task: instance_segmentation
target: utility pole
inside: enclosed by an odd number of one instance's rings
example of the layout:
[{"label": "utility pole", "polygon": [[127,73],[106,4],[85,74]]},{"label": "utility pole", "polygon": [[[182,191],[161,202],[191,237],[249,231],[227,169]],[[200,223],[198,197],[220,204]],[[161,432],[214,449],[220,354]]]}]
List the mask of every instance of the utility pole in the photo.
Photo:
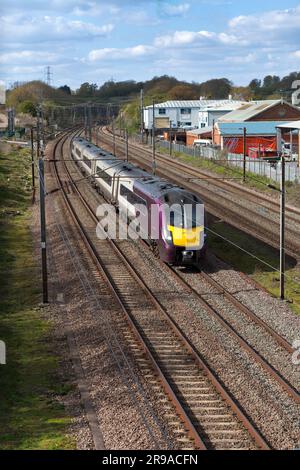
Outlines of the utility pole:
[{"label": "utility pole", "polygon": [[128,163],[129,158],[128,145],[128,131],[126,127],[125,132],[125,152],[126,160]]},{"label": "utility pole", "polygon": [[156,166],[155,141],[155,103],[153,100],[152,113],[153,122],[152,129],[152,172],[154,176],[156,173]]},{"label": "utility pole", "polygon": [[172,156],[172,135],[171,126],[171,122],[170,120],[170,124],[169,139],[169,154],[171,158]]},{"label": "utility pole", "polygon": [[36,154],[38,160],[40,157],[40,108],[38,105],[37,110],[37,122],[36,137],[37,141]]},{"label": "utility pole", "polygon": [[87,140],[91,141],[92,139],[92,113],[91,106],[89,103],[88,110],[88,135],[89,139]]},{"label": "utility pole", "polygon": [[96,146],[99,146],[99,137],[98,128],[96,124],[95,129],[96,142]]},{"label": "utility pole", "polygon": [[114,116],[112,120],[112,124],[113,140],[113,153],[116,157],[116,148],[115,133],[115,123]]},{"label": "utility pole", "polygon": [[281,174],[280,197],[280,296],[281,300],[285,300],[285,158],[283,154],[281,157],[281,168],[282,172]]},{"label": "utility pole", "polygon": [[44,171],[44,162],[43,158],[39,158],[38,162],[39,166],[39,179],[40,183],[39,187],[40,191],[40,218],[41,240],[41,247],[42,269],[42,273],[43,295],[43,303],[48,303],[48,291],[47,268],[47,263],[46,240],[46,228],[45,205],[45,194]]},{"label": "utility pole", "polygon": [[243,182],[247,181],[246,180],[246,159],[247,147],[246,142],[247,144],[247,138],[246,127],[244,127],[243,130]]},{"label": "utility pole", "polygon": [[85,137],[87,140],[87,106],[85,103],[84,108],[84,127]]},{"label": "utility pole", "polygon": [[140,105],[141,111],[140,109],[141,116],[140,121],[141,119],[140,127],[141,125],[141,139],[142,145],[144,142],[144,93],[143,89],[141,89],[140,96],[140,101],[141,101]]},{"label": "utility pole", "polygon": [[44,136],[45,138],[44,131],[44,120],[43,107],[44,106],[40,105],[40,115],[41,119],[40,124],[41,134],[42,152],[44,149]]},{"label": "utility pole", "polygon": [[33,129],[32,127],[30,132],[31,138],[31,155],[32,173],[32,190],[36,189],[35,188],[35,177],[34,160],[34,138]]}]

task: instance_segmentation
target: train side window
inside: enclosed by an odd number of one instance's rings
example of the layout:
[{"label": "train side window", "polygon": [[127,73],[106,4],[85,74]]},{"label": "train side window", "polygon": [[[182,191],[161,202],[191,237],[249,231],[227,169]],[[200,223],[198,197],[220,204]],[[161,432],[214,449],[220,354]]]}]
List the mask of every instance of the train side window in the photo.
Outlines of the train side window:
[{"label": "train side window", "polygon": [[122,197],[126,197],[128,202],[133,205],[137,205],[138,204],[147,206],[147,202],[142,198],[134,193],[128,188],[125,186],[121,184],[120,187],[120,194]]},{"label": "train side window", "polygon": [[76,147],[76,152],[77,156],[81,157],[81,153],[79,149],[77,148]]},{"label": "train side window", "polygon": [[83,154],[83,159],[85,164],[91,169],[92,163],[93,162],[89,159],[84,155]]},{"label": "train side window", "polygon": [[103,170],[101,168],[97,168],[96,173],[97,173],[97,177],[102,179],[107,185],[112,186],[112,177]]}]

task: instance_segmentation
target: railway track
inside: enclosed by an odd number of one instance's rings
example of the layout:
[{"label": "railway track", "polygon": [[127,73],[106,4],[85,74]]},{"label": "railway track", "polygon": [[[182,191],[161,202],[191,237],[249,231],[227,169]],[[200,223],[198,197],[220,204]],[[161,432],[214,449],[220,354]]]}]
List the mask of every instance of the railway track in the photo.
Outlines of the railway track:
[{"label": "railway track", "polygon": [[289,395],[296,403],[300,404],[300,395],[298,390],[290,383],[288,379],[284,377],[284,371],[278,371],[275,365],[270,364],[266,358],[251,345],[235,327],[230,320],[227,319],[222,313],[222,309],[215,307],[213,302],[206,298],[215,295],[222,296],[228,302],[232,309],[236,310],[237,314],[245,314],[249,322],[263,330],[279,345],[285,353],[293,354],[294,350],[292,346],[285,338],[280,335],[269,325],[241,302],[226,289],[225,289],[207,273],[204,271],[198,271],[194,280],[194,284],[201,282],[208,285],[214,289],[214,293],[209,293],[205,295],[201,294],[196,288],[192,287],[189,280],[183,276],[179,269],[169,267],[175,277],[176,281],[181,283],[183,287],[193,294],[208,312],[218,320],[221,324],[238,342],[243,349],[255,359],[265,370]]},{"label": "railway track", "polygon": [[[99,271],[106,280],[128,323],[140,347],[144,352],[169,401],[175,410],[178,417],[174,425],[181,434],[179,423],[183,425],[193,445],[199,449],[268,449],[269,445],[260,434],[237,404],[227,392],[212,371],[190,343],[178,326],[162,306],[121,251],[117,242],[109,239],[100,240],[96,237],[95,230],[98,220],[93,210],[78,188],[65,161],[55,161],[54,168],[67,206],[89,251],[96,261]],[[61,172],[65,173],[63,178]]]},{"label": "railway track", "polygon": [[[208,174],[183,163],[165,156],[157,155],[157,174],[163,178],[170,179],[181,186],[186,186],[201,197],[205,204],[209,213],[261,241],[277,249],[279,245],[279,216],[278,203],[264,196],[256,195],[253,191],[239,187],[237,184],[216,178],[210,180]],[[300,227],[300,212],[295,208],[289,207],[287,211],[286,244],[286,253],[292,257],[300,258],[300,241],[299,237]],[[143,148],[134,144],[130,144],[129,149],[130,159],[139,166],[151,171],[152,167],[151,158],[151,150]],[[101,130],[101,142],[112,148],[112,135],[106,130]],[[116,137],[116,150],[124,157],[124,143]],[[241,202],[232,199],[232,193],[247,198],[249,203],[242,204]],[[264,204],[260,213],[252,205],[260,206]],[[267,215],[262,212],[269,211]],[[278,221],[273,219],[278,216]]]}]

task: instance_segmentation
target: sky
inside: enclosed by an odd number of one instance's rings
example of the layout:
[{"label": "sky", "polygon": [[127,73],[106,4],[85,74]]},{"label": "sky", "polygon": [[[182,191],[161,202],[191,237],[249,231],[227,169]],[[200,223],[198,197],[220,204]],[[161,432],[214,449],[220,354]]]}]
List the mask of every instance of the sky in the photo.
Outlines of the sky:
[{"label": "sky", "polygon": [[11,82],[44,79],[46,66],[51,66],[52,85],[59,86],[66,84],[75,90],[84,82],[102,84],[109,79],[120,80],[144,80],[160,75],[168,74],[183,80],[200,82],[213,78],[227,77],[236,85],[246,85],[254,78],[262,78],[268,74],[283,76],[300,69],[300,1],[258,0],[245,1],[235,0],[85,0],[1,0],[0,15],[1,48],[0,53],[0,81],[4,80],[8,87]]}]

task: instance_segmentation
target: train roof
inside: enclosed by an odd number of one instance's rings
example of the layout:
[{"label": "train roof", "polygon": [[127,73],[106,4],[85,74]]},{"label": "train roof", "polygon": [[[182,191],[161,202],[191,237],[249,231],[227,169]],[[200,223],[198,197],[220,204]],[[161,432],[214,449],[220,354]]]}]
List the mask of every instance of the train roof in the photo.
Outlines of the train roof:
[{"label": "train roof", "polygon": [[111,153],[95,145],[89,141],[86,140],[80,137],[76,137],[73,141],[75,143],[80,146],[82,150],[87,150],[91,157],[96,158],[108,158],[115,159],[116,157]]},{"label": "train roof", "polygon": [[144,194],[157,199],[161,198],[165,194],[169,193],[170,191],[183,192],[189,192],[189,190],[162,179],[149,173],[145,170],[141,169],[130,163],[116,158],[113,154],[97,146],[82,138],[77,138],[73,140],[82,147],[88,150],[90,155],[95,158],[102,156],[103,160],[99,160],[99,162],[104,169],[111,170],[109,173],[116,174],[126,179],[126,177],[134,179],[134,187]]}]

